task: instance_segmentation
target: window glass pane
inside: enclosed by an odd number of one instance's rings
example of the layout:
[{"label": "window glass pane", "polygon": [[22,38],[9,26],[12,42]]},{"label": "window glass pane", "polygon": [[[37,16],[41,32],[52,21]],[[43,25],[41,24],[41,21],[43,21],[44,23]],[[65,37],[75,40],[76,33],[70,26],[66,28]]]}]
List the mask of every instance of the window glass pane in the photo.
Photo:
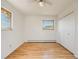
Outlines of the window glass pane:
[{"label": "window glass pane", "polygon": [[1,24],[2,30],[10,28],[10,22],[8,17],[3,13],[1,13]]},{"label": "window glass pane", "polygon": [[10,30],[11,28],[11,13],[5,9],[3,8],[1,8],[1,30]]},{"label": "window glass pane", "polygon": [[43,20],[43,29],[47,29],[50,30],[54,29],[54,20]]}]

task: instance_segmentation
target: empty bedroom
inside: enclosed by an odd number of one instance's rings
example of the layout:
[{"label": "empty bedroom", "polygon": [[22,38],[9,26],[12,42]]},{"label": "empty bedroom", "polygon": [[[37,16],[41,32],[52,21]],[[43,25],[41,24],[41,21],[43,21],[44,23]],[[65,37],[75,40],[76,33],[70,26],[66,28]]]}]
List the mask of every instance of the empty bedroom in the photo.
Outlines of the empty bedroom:
[{"label": "empty bedroom", "polygon": [[78,59],[78,28],[77,30],[78,22],[78,17],[77,12],[78,14],[78,9],[77,3],[78,5],[78,0],[1,0],[1,59]]}]

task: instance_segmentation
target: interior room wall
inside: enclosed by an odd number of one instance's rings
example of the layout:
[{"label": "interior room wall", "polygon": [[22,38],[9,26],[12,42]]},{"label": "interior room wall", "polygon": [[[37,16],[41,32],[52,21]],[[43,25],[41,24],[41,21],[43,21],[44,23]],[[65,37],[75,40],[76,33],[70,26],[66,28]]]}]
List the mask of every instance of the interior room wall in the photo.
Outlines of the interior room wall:
[{"label": "interior room wall", "polygon": [[[56,31],[56,25],[57,27],[56,23],[56,19],[55,21],[56,17],[48,16],[26,16],[25,21],[25,27],[24,25],[25,29],[24,32],[25,30],[24,36],[25,34],[25,43],[28,39],[28,41],[34,41],[32,40],[39,41],[45,41],[43,42],[47,41],[51,41],[49,40],[55,41],[56,40],[56,36],[57,32]],[[42,20],[54,20],[54,26],[55,24],[54,30],[43,30],[42,25]]]},{"label": "interior room wall", "polygon": [[74,32],[75,34],[75,28],[74,30],[75,26],[74,20],[75,21],[73,17],[73,14],[72,14],[68,16],[60,20],[59,19],[58,26],[60,38],[59,42],[71,51],[74,52],[73,48],[74,50],[74,45],[73,47],[74,43],[74,38],[75,40],[74,36],[75,38],[74,34],[75,36]]},{"label": "interior room wall", "polygon": [[78,58],[78,0],[74,0],[74,13],[75,25],[75,33],[74,46],[74,53],[77,58]]},{"label": "interior room wall", "polygon": [[1,53],[2,51],[2,55],[1,59],[5,59],[6,55],[7,56],[12,52],[24,42],[23,38],[24,40],[23,35],[24,37],[23,32],[23,26],[24,22],[23,24],[24,17],[22,13],[20,12],[10,4],[6,1],[4,0],[2,0],[1,5],[1,7],[5,8],[11,11],[12,13],[12,15],[13,27],[12,31],[1,31],[1,40],[2,48],[0,49],[2,49]]},{"label": "interior room wall", "polygon": [[[78,57],[78,39],[77,36],[79,35],[77,34],[77,25],[78,24],[77,21],[79,20],[77,19],[77,5],[76,6],[74,5],[75,8],[69,10],[67,10],[63,12],[63,15],[66,15],[65,17],[62,16],[62,17],[60,17],[60,19],[59,19],[57,24],[58,24],[57,30],[58,30],[58,40],[57,40],[60,44],[62,44],[64,47],[66,47],[68,50],[70,50],[75,56]],[[72,13],[67,16],[66,14],[67,14],[67,13],[72,11]],[[76,0],[75,4],[77,4],[77,0]],[[61,16],[61,13],[60,16]],[[72,10],[73,10],[73,11]],[[62,18],[63,17],[63,18]]]}]

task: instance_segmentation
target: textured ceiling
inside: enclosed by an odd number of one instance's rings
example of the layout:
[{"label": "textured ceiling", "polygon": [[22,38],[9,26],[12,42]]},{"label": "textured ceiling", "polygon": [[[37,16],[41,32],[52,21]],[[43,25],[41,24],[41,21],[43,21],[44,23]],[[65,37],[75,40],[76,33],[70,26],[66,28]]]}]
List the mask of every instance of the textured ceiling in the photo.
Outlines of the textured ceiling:
[{"label": "textured ceiling", "polygon": [[63,11],[71,7],[73,7],[73,0],[45,0],[52,3],[51,5],[47,4],[46,3],[44,7],[40,7],[38,3],[34,0],[6,0],[13,5],[18,9],[24,13],[24,14],[31,15],[57,15]]}]

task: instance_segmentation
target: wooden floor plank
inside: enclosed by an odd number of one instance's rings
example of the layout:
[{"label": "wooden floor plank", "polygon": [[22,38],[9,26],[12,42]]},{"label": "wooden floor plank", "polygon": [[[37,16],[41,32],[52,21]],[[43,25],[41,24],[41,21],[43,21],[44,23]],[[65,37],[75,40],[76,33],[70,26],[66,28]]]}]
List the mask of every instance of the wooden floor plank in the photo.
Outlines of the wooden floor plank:
[{"label": "wooden floor plank", "polygon": [[4,59],[75,59],[75,57],[68,51],[60,45],[56,43],[25,43],[22,45],[11,54],[6,58]]}]

